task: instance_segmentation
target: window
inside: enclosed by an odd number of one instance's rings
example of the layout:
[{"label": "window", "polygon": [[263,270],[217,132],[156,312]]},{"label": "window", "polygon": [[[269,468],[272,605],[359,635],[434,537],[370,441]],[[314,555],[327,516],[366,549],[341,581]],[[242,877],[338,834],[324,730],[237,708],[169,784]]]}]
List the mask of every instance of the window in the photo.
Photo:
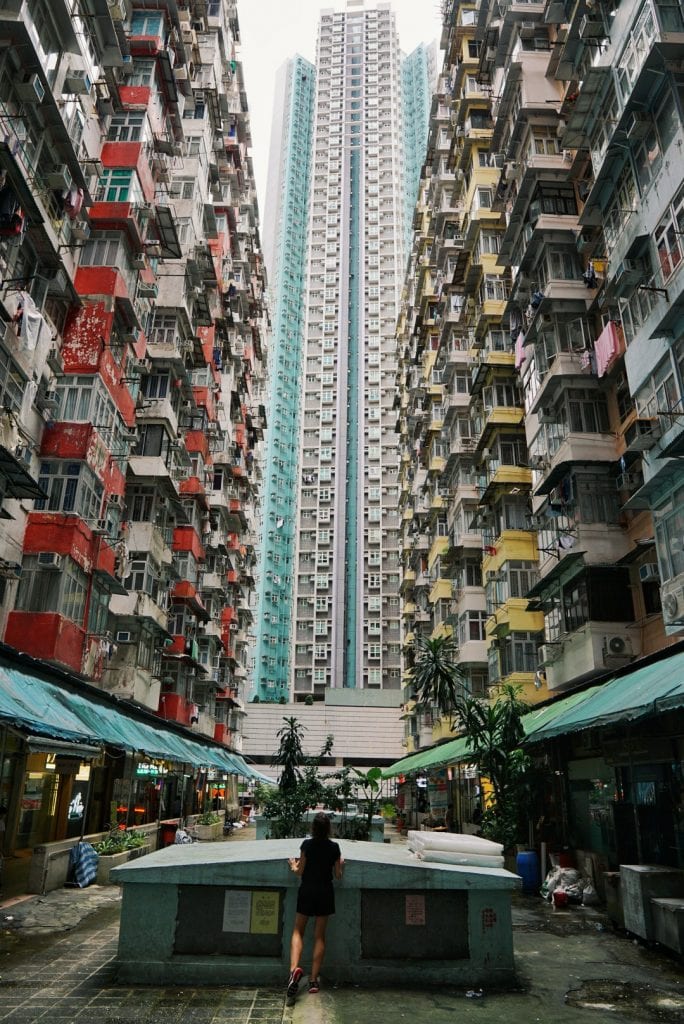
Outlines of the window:
[{"label": "window", "polygon": [[9,354],[0,346],[0,407],[8,411],[18,412],[21,406],[25,388],[25,380]]},{"label": "window", "polygon": [[128,142],[136,142],[142,139],[145,120],[145,114],[130,113],[112,116],[107,137],[109,141]]},{"label": "window", "polygon": [[88,577],[70,557],[63,557],[60,571],[41,568],[37,555],[25,556],[17,597],[16,607],[21,611],[44,612],[52,612],[62,615],[79,625],[83,624],[88,586]]},{"label": "window", "polygon": [[102,485],[90,468],[85,463],[60,460],[42,462],[39,473],[39,484],[48,495],[46,499],[36,499],[34,507],[39,510],[74,512],[87,520],[97,520],[100,516],[103,493]]},{"label": "window", "polygon": [[137,175],[133,170],[125,168],[106,168],[99,180],[95,196],[96,201],[115,202],[126,202],[137,203],[143,201],[143,193]]},{"label": "window", "polygon": [[144,10],[138,10],[133,12],[131,17],[130,36],[162,36],[164,32],[164,23],[162,14],[151,12]]},{"label": "window", "polygon": [[667,280],[679,266],[682,259],[682,249],[684,233],[684,185],[676,195],[674,200],[655,230],[655,243],[663,279]]}]

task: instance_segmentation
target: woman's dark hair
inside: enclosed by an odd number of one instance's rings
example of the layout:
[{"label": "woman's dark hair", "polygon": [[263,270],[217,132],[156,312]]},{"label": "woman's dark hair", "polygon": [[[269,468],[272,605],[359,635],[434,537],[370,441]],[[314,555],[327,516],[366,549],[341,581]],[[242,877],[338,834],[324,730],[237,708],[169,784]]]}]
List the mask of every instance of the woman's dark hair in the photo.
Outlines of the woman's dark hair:
[{"label": "woman's dark hair", "polygon": [[330,837],[331,827],[331,822],[329,816],[322,812],[318,812],[314,817],[312,823],[312,837],[315,839],[326,839]]}]

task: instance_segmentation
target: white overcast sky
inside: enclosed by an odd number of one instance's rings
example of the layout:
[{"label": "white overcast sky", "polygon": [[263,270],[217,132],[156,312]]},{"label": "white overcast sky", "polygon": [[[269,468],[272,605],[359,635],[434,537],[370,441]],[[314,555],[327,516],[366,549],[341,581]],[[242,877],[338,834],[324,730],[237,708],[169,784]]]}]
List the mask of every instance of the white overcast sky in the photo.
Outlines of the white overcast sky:
[{"label": "white overcast sky", "polygon": [[[315,56],[315,43],[319,12],[323,8],[345,9],[345,0],[238,0],[238,16],[241,33],[240,54],[244,69],[252,133],[252,153],[258,192],[260,216],[263,218],[275,72],[286,59],[298,53],[313,63]],[[439,0],[393,0],[392,5],[396,13],[400,44],[403,51],[408,54],[421,42],[439,41],[441,21]],[[366,0],[366,7],[373,7],[373,0]]]}]

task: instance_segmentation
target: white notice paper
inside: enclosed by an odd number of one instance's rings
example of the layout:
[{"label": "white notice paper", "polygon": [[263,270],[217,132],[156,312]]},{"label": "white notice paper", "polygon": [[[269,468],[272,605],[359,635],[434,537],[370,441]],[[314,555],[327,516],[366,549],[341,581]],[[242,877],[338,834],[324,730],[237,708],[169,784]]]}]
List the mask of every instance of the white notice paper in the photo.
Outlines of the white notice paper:
[{"label": "white notice paper", "polygon": [[248,890],[225,890],[223,925],[221,929],[225,932],[232,932],[249,933],[251,918],[251,901],[252,893]]}]

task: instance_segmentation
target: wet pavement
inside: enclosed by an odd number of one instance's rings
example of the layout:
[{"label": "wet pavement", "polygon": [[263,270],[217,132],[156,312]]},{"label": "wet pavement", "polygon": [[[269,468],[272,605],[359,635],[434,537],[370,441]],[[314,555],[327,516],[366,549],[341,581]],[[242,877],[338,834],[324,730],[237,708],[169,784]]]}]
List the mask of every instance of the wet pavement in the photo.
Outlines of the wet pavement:
[{"label": "wet pavement", "polygon": [[649,948],[612,929],[604,914],[593,908],[556,911],[536,897],[515,896],[514,905],[514,937],[518,983],[514,991],[473,993],[452,989],[416,991],[393,989],[372,990],[326,987],[324,971],[321,993],[309,996],[304,983],[295,1007],[285,1007],[282,991],[267,988],[118,986],[116,979],[116,955],[120,901],[118,888],[93,886],[85,890],[65,889],[0,906],[0,1021],[13,1024],[78,1022],[82,1024],[237,1024],[376,1024],[383,1021],[440,1024],[483,1022],[493,1024],[603,1024],[608,1020],[621,1024],[684,1024],[684,976],[680,963],[657,948]]}]

